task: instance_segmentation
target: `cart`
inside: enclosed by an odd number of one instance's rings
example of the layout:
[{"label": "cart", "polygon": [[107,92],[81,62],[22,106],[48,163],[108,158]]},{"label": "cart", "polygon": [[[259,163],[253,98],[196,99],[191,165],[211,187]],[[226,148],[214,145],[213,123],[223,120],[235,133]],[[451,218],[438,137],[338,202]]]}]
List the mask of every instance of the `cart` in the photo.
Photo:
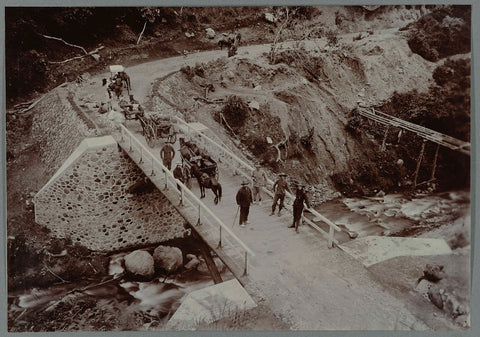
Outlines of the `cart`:
[{"label": "cart", "polygon": [[212,177],[218,180],[219,175],[217,163],[207,154],[199,148],[194,143],[186,142],[182,142],[180,149],[180,154],[183,168],[191,172],[192,165],[196,164],[197,160],[200,160],[200,172],[205,173]]},{"label": "cart", "polygon": [[120,107],[126,121],[131,120],[139,120],[139,117],[144,117],[144,111],[140,104],[120,104]]},{"label": "cart", "polygon": [[109,66],[110,76],[110,80],[113,81],[114,77],[120,73],[120,72],[124,72],[125,70],[124,66],[120,65],[111,65]]},{"label": "cart", "polygon": [[148,117],[143,114],[136,114],[134,118],[138,119],[142,127],[142,132],[144,136],[149,147],[153,147],[155,145],[155,141],[160,138],[165,139],[170,143],[175,143],[176,139],[176,134],[170,116],[152,116]]}]

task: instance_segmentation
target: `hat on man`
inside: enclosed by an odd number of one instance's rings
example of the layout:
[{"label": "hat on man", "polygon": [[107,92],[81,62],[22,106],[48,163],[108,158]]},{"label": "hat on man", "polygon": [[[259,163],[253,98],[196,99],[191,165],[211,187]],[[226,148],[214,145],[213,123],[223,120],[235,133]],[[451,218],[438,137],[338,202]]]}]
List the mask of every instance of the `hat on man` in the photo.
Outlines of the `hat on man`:
[{"label": "hat on man", "polygon": [[258,163],[254,165],[256,166],[255,167],[259,168],[262,166]]},{"label": "hat on man", "polygon": [[249,185],[249,182],[245,179],[243,179],[241,185],[244,186]]},{"label": "hat on man", "polygon": [[179,162],[178,161],[177,166],[182,166],[182,164],[183,163]]},{"label": "hat on man", "polygon": [[287,174],[282,172],[283,173],[279,173],[279,176],[287,176]]}]

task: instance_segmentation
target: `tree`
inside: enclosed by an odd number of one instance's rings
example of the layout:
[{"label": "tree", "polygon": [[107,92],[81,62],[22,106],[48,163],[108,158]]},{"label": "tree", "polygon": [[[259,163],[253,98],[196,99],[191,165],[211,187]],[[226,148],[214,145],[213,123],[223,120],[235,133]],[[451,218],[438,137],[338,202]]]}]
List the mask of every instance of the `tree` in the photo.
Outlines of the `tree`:
[{"label": "tree", "polygon": [[147,23],[148,22],[152,24],[156,21],[157,18],[161,16],[161,11],[159,8],[153,7],[144,7],[140,9],[140,14],[141,16],[144,20],[144,25],[142,30],[139,36],[136,44],[138,45],[142,37],[146,27]]}]

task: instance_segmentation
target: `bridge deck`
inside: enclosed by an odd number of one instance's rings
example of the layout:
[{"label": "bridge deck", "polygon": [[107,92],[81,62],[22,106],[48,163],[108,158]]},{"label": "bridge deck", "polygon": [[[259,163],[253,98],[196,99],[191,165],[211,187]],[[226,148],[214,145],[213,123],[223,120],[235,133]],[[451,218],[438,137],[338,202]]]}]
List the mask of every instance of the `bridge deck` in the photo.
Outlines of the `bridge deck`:
[{"label": "bridge deck", "polygon": [[[326,240],[315,230],[308,226],[301,226],[299,235],[287,226],[291,223],[291,215],[285,211],[283,216],[269,216],[271,209],[271,198],[266,198],[261,206],[253,205],[250,210],[249,220],[251,224],[244,228],[238,227],[238,217],[234,220],[237,208],[235,196],[241,182],[241,176],[235,176],[225,167],[220,165],[220,179],[223,189],[222,201],[218,205],[214,205],[212,192],[207,189],[206,198],[201,200],[255,253],[254,257],[248,256],[248,277],[242,277],[244,251],[232,241],[223,242],[223,249],[218,249],[218,226],[208,226],[208,218],[201,221],[205,223],[197,227],[197,212],[192,207],[176,207],[210,246],[229,267],[257,302],[262,302],[269,307],[280,317],[291,324],[293,329],[317,330],[322,329],[378,329],[382,330],[401,329],[427,329],[424,323],[415,318],[404,306],[402,302],[385,292],[371,277],[367,269],[339,249],[328,249]],[[158,174],[151,179],[165,194],[174,205],[178,205],[179,197],[175,189],[170,187],[165,192],[163,176]],[[129,152],[128,142],[124,141],[121,146],[128,152],[135,162],[139,163],[139,153]],[[148,176],[151,171],[151,163],[146,162],[138,164]],[[192,181],[192,190],[198,197],[200,193],[196,183]],[[147,144],[137,129],[136,136],[143,144]],[[151,151],[159,159],[160,146]],[[172,166],[179,160],[177,155]],[[344,321],[345,316],[350,318],[348,322]]]}]

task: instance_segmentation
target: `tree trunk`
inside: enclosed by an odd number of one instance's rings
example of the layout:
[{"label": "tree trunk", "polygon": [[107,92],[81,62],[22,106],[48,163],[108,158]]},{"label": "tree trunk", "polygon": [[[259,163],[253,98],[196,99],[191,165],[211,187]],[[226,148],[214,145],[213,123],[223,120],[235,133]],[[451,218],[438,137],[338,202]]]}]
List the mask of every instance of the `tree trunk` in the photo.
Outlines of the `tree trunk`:
[{"label": "tree trunk", "polygon": [[147,21],[145,21],[143,28],[139,36],[136,44],[138,45],[141,39],[146,27]]}]

